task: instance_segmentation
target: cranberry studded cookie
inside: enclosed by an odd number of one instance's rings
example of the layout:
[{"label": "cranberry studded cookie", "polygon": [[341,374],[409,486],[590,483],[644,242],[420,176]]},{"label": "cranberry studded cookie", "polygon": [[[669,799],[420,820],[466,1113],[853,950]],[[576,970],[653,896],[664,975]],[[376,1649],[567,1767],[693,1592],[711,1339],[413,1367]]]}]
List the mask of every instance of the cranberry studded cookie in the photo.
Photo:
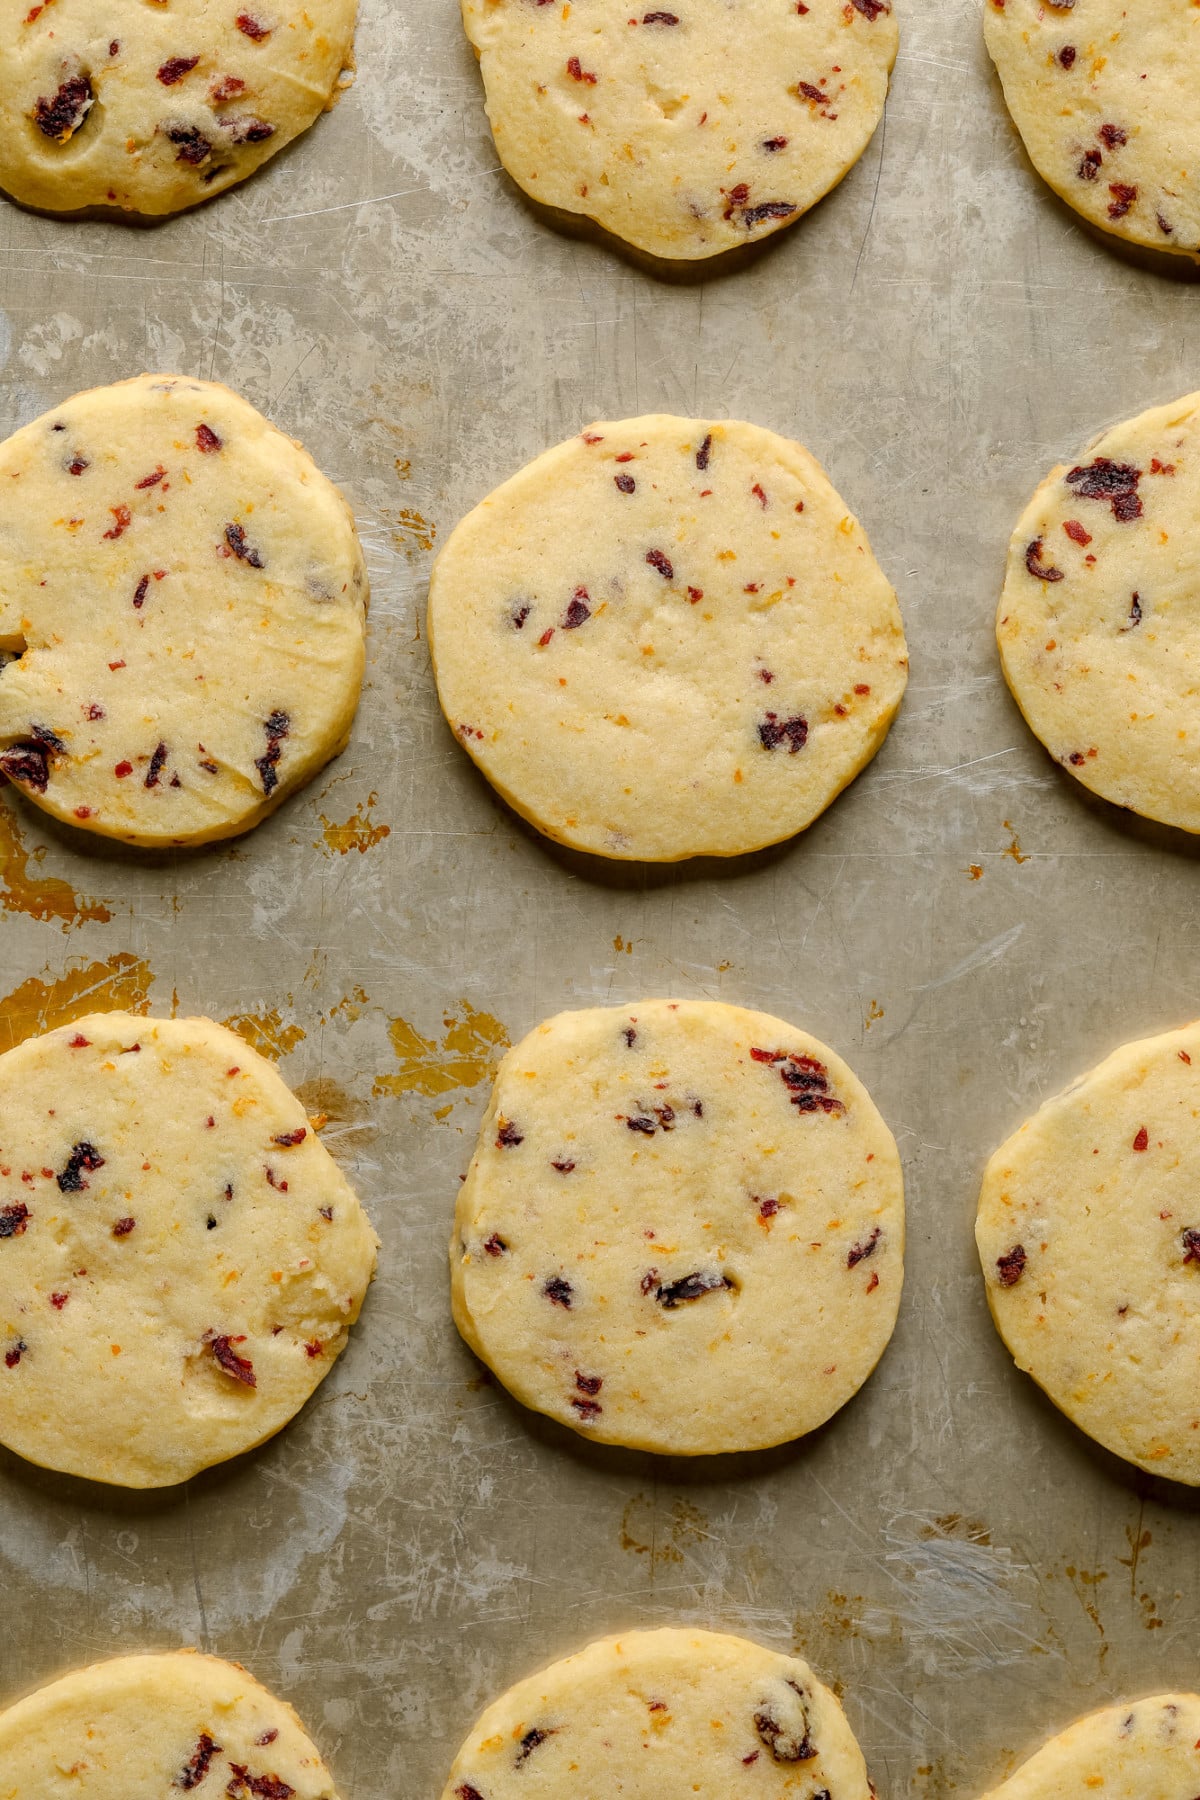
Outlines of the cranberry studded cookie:
[{"label": "cranberry studded cookie", "polygon": [[731,856],[783,840],[810,824],[877,752],[899,706],[907,678],[907,652],[897,600],[858,523],[807,450],[757,426],[654,416],[594,426],[542,456],[499,488],[457,526],[434,566],[429,600],[429,637],[442,707],[457,738],[504,799],[549,838],[612,858],[669,862],[701,854]]},{"label": "cranberry studded cookie", "polygon": [[1115,1705],[1089,1715],[1049,1742],[988,1796],[986,1800],[1092,1800],[1100,1792],[1106,1800],[1193,1800],[1200,1788],[1200,1697],[1173,1693]]},{"label": "cranberry studded cookie", "polygon": [[343,498],[302,449],[226,387],[181,377],[147,375],[71,398],[0,444],[0,650],[19,657],[0,669],[0,774],[60,820],[109,837],[148,846],[197,844],[251,828],[345,747],[358,701],[365,657],[366,572],[352,516]]},{"label": "cranberry studded cookie", "polygon": [[243,179],[307,128],[331,102],[351,56],[357,0],[215,0],[171,0],[171,4],[100,6],[93,0],[35,0],[4,7],[0,33],[0,187],[25,204],[54,212],[106,207],[148,215],[168,214],[202,201]]},{"label": "cranberry studded cookie", "polygon": [[1035,1113],[991,1158],[982,1181],[976,1232],[989,1304],[997,1327],[1016,1362],[1079,1427],[1115,1454],[1155,1474],[1200,1486],[1200,1405],[1194,1375],[1200,1352],[1200,1024],[1126,1045]]},{"label": "cranberry studded cookie", "polygon": [[579,1795],[620,1794],[624,1800],[822,1800],[869,1800],[873,1792],[861,1752],[838,1701],[802,1660],[733,1636],[706,1631],[667,1628],[600,1640],[515,1686],[481,1715],[453,1766],[442,1800],[521,1800],[532,1780],[540,1800],[576,1800]]},{"label": "cranberry studded cookie", "polygon": [[1194,5],[1184,0],[1064,0],[985,0],[986,43],[999,74],[1008,108],[1037,172],[1076,212],[1104,231],[1138,245],[1194,256],[1200,249],[1200,123],[1194,102],[1195,74],[1200,71]]},{"label": "cranberry studded cookie", "polygon": [[537,0],[462,0],[465,27],[481,63],[489,118],[502,164],[525,193],[554,207],[590,217],[632,245],[662,258],[699,259],[757,240],[797,220],[840,181],[863,153],[881,119],[899,39],[891,0],[741,0],[672,0],[669,9],[615,0],[575,0],[570,6]]},{"label": "cranberry studded cookie", "polygon": [[1197,605],[1197,519],[1200,514],[1200,395],[1191,395],[1108,429],[1075,463],[1055,468],[1038,488],[1014,531],[997,619],[997,637],[1005,678],[1028,724],[1056,760],[1082,784],[1111,802],[1190,832],[1200,832],[1200,612]]},{"label": "cranberry studded cookie", "polygon": [[53,1031],[0,1055],[0,1441],[34,1464],[132,1489],[168,1486],[253,1447],[280,1430],[309,1399],[343,1348],[374,1272],[377,1239],[356,1197],[275,1069],[236,1035],[204,1019],[156,1020],[106,1012]]},{"label": "cranberry studded cookie", "polygon": [[121,1657],[70,1673],[0,1713],[0,1780],[5,1800],[48,1800],[69,1794],[80,1800],[160,1800],[181,1790],[238,1800],[338,1800],[332,1777],[291,1707],[270,1694],[237,1665],[206,1655],[184,1651]]},{"label": "cranberry studded cookie", "polygon": [[815,1039],[776,1018],[719,1003],[653,1000],[635,1006],[564,1013],[534,1029],[502,1062],[457,1209],[451,1246],[452,1306],[462,1337],[521,1402],[592,1438],[665,1454],[692,1455],[760,1449],[795,1439],[825,1422],[861,1387],[883,1354],[895,1326],[903,1280],[904,1212],[902,1172],[895,1141],[862,1085],[844,1063]]}]

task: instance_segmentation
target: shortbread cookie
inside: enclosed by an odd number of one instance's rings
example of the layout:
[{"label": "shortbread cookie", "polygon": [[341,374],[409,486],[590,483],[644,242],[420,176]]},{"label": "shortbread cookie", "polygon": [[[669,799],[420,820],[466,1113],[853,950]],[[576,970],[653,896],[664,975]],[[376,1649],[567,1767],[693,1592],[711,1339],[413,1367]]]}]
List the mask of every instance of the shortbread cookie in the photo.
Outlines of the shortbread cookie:
[{"label": "shortbread cookie", "polygon": [[862,1754],[838,1701],[803,1661],[737,1637],[700,1630],[662,1629],[603,1639],[518,1684],[483,1713],[454,1763],[442,1800],[522,1800],[532,1781],[540,1800],[575,1800],[582,1794],[620,1794],[623,1800],[835,1800],[869,1800],[872,1793]]},{"label": "shortbread cookie", "polygon": [[226,387],[181,377],[145,376],[74,396],[0,444],[0,649],[24,653],[0,672],[0,772],[56,818],[106,836],[144,845],[193,844],[229,836],[254,825],[345,746],[357,704],[364,663],[367,574],[347,503],[301,448]]},{"label": "shortbread cookie", "polygon": [[171,4],[104,6],[93,0],[37,0],[5,7],[0,30],[0,187],[25,204],[55,212],[104,206],[149,215],[167,214],[201,201],[240,181],[307,128],[332,99],[351,57],[357,0],[217,0],[171,0]]},{"label": "shortbread cookie", "polygon": [[0,1713],[0,1798],[12,1800],[161,1800],[180,1791],[195,1792],[200,1800],[338,1800],[331,1776],[291,1707],[273,1696],[235,1664],[191,1652],[126,1656],[73,1672]]},{"label": "shortbread cookie", "polygon": [[1200,1698],[1187,1694],[1173,1694],[1124,1703],[1090,1714],[1049,1742],[986,1800],[1093,1800],[1101,1793],[1104,1800],[1194,1800],[1200,1789]]},{"label": "shortbread cookie", "polygon": [[719,1003],[656,1001],[560,1014],[531,1032],[502,1062],[457,1209],[451,1249],[453,1311],[462,1336],[519,1400],[592,1438],[679,1456],[758,1449],[794,1439],[822,1424],[859,1389],[879,1360],[895,1327],[903,1276],[904,1218],[902,1175],[896,1143],[859,1080],[824,1044],[776,1018]]},{"label": "shortbread cookie", "polygon": [[53,1031],[0,1055],[0,1441],[34,1463],[95,1480],[136,1488],[167,1486],[262,1442],[288,1422],[318,1386],[344,1346],[373,1274],[378,1241],[356,1197],[275,1069],[233,1033],[204,1019],[157,1020],[106,1012]]},{"label": "shortbread cookie", "polygon": [[881,119],[899,39],[891,0],[759,0],[673,0],[669,10],[615,0],[576,0],[570,7],[526,0],[462,0],[465,28],[481,62],[489,118],[502,164],[520,187],[538,201],[591,218],[635,246],[663,258],[699,259],[745,244],[792,223],[837,184],[863,153]]},{"label": "shortbread cookie", "polygon": [[1200,1403],[1194,1378],[1200,1341],[1200,1023],[1123,1046],[1087,1076],[1044,1105],[992,1158],[985,1172],[977,1221],[977,1239],[993,1318],[1016,1361],[1075,1423],[1114,1453],[1154,1473],[1200,1486]]},{"label": "shortbread cookie", "polygon": [[1094,226],[1136,244],[1194,256],[1200,246],[1200,124],[1191,98],[1200,79],[1200,49],[1188,0],[1140,0],[1135,9],[1125,0],[985,0],[986,43],[998,71],[1009,110],[1036,170],[1057,194]]},{"label": "shortbread cookie", "polygon": [[1192,832],[1200,832],[1200,621],[1195,610],[1196,567],[1200,549],[1200,394],[1194,394],[1109,429],[1075,463],[1054,468],[1035,493],[1013,534],[996,630],[1005,677],[1028,723],[1055,759],[1085,786],[1120,806]]},{"label": "shortbread cookie", "polygon": [[509,805],[560,843],[614,858],[671,861],[699,854],[733,855],[782,840],[810,824],[876,753],[898,708],[906,681],[907,650],[897,600],[858,523],[806,450],[757,426],[655,416],[598,425],[544,455],[494,492],[456,528],[434,567],[428,629],[442,706],[459,740]]}]

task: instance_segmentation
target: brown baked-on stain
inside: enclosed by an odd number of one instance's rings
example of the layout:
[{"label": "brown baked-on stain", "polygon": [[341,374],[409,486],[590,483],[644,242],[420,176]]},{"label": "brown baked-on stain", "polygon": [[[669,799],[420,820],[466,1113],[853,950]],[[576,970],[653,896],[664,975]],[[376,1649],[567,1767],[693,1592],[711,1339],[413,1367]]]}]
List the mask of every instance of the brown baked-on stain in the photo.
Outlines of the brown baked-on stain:
[{"label": "brown baked-on stain", "polygon": [[30,851],[25,848],[17,816],[7,807],[0,804],[0,905],[7,911],[24,914],[42,922],[60,922],[64,933],[85,922],[107,923],[112,917],[110,910],[100,902],[81,898],[68,882],[56,877],[40,875],[30,869],[30,864],[39,865],[45,860],[46,848],[40,844]]},{"label": "brown baked-on stain", "polygon": [[402,508],[395,514],[391,532],[393,543],[410,558],[420,552],[427,552],[432,549],[437,533],[436,524],[428,520],[414,508]]},{"label": "brown baked-on stain", "polygon": [[1002,828],[1012,834],[1010,844],[1004,849],[1003,854],[1010,857],[1019,865],[1029,861],[1030,857],[1022,851],[1015,829],[1009,821],[1005,820]]},{"label": "brown baked-on stain", "polygon": [[983,874],[983,865],[976,863],[972,863],[966,867],[965,871],[973,882],[981,879]]},{"label": "brown baked-on stain", "polygon": [[278,1007],[258,1012],[248,1012],[232,1015],[221,1021],[224,1026],[243,1038],[249,1045],[261,1054],[273,1060],[278,1060],[306,1038],[306,1031],[296,1023],[285,1024]]},{"label": "brown baked-on stain", "polygon": [[871,999],[865,1017],[865,1025],[868,1030],[872,1025],[885,1017],[885,1010],[875,999]]},{"label": "brown baked-on stain", "polygon": [[329,853],[345,856],[351,849],[363,853],[391,835],[391,827],[387,823],[375,823],[370,816],[371,810],[378,802],[378,792],[372,792],[365,802],[360,802],[351,817],[340,825],[321,815],[323,842]]},{"label": "brown baked-on stain", "polygon": [[414,1093],[433,1098],[456,1090],[473,1088],[493,1077],[504,1052],[512,1042],[503,1023],[488,1013],[474,1009],[465,999],[460,1002],[462,1017],[446,1015],[441,1043],[423,1036],[416,1028],[400,1017],[392,1019],[387,1030],[399,1065],[397,1071],[376,1077],[373,1090],[376,1095]]},{"label": "brown baked-on stain", "polygon": [[705,1540],[711,1533],[708,1518],[698,1507],[682,1498],[676,1498],[665,1516],[660,1514],[653,1499],[645,1494],[638,1494],[629,1500],[623,1511],[619,1532],[621,1548],[632,1554],[647,1555],[652,1566],[683,1563],[686,1548]]},{"label": "brown baked-on stain", "polygon": [[123,952],[89,964],[81,963],[54,979],[29,978],[0,1001],[0,1052],[6,1051],[35,1035],[72,1022],[92,1012],[110,1010],[146,1014],[149,1009],[149,991],[155,977],[145,960]]}]

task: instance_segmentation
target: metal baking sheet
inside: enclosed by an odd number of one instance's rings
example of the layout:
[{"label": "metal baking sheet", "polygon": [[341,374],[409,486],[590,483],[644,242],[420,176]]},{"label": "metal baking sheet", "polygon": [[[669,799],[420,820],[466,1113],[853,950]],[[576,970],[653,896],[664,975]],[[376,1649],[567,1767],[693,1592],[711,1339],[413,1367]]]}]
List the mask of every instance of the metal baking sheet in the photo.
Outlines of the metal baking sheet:
[{"label": "metal baking sheet", "polygon": [[[1195,845],[1088,799],[1024,730],[998,674],[991,625],[1008,531],[1042,472],[1109,421],[1193,388],[1200,342],[1194,287],[1092,238],[1031,174],[985,58],[977,0],[901,1],[903,43],[884,126],[857,170],[813,214],[738,267],[664,272],[540,216],[499,172],[454,0],[363,0],[356,85],[315,129],[244,187],[158,228],[41,219],[0,201],[0,426],[6,433],[73,391],[150,367],[222,378],[303,441],[352,498],[368,548],[373,588],[369,677],[351,748],[310,790],[236,845],[184,856],[113,852],[0,795],[0,1035],[5,1043],[84,1006],[119,1003],[237,1018],[327,1122],[325,1140],[357,1183],[385,1241],[379,1278],[348,1352],[302,1417],[265,1449],[168,1495],[128,1496],[42,1473],[0,1453],[1,1701],[90,1658],[189,1642],[240,1660],[295,1703],[328,1755],[346,1800],[434,1795],[479,1706],[538,1663],[609,1630],[681,1619],[798,1647],[842,1692],[883,1796],[978,1794],[1049,1730],[1107,1699],[1200,1682],[1200,1526],[1196,1501],[1094,1450],[1014,1370],[989,1324],[970,1233],[983,1160],[1035,1104],[1120,1041],[1200,1013]],[[902,1323],[881,1369],[846,1412],[807,1442],[768,1455],[682,1463],[597,1447],[524,1412],[483,1378],[449,1321],[444,1243],[497,1049],[558,1008],[664,993],[732,999],[800,1020],[847,1056],[883,1107],[905,1154],[912,1241]],[[804,440],[860,515],[902,596],[913,676],[903,713],[872,769],[800,840],[728,865],[609,866],[546,843],[498,805],[439,720],[421,621],[429,556],[464,510],[525,460],[595,418],[656,410],[750,418]]]}]

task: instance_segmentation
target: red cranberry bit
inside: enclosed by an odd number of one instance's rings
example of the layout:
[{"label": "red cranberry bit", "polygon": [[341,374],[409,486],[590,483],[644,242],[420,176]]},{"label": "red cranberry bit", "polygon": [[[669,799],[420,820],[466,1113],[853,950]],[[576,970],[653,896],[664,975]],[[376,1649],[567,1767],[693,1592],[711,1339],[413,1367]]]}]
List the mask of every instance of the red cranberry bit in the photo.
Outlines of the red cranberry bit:
[{"label": "red cranberry bit", "polygon": [[595,1376],[586,1376],[576,1369],[575,1374],[575,1385],[580,1392],[593,1397],[601,1391],[603,1384],[603,1377]]},{"label": "red cranberry bit", "polygon": [[760,483],[754,483],[751,489],[751,493],[758,499],[761,506],[765,510],[768,505],[768,498]]},{"label": "red cranberry bit", "polygon": [[133,766],[131,762],[127,761],[122,761],[114,766],[114,774],[119,779],[127,778],[133,771]]},{"label": "red cranberry bit", "polygon": [[233,1338],[225,1334],[210,1336],[208,1342],[216,1361],[223,1371],[236,1381],[250,1388],[255,1388],[257,1384],[255,1372],[251,1360],[238,1354],[233,1344],[247,1341],[244,1336]]},{"label": "red cranberry bit", "polygon": [[523,1135],[514,1123],[502,1118],[496,1140],[496,1147],[504,1149],[519,1146],[524,1140]]},{"label": "red cranberry bit", "polygon": [[128,528],[132,521],[131,509],[123,503],[109,509],[115,521],[114,526],[102,534],[106,540],[118,540]]},{"label": "red cranberry bit", "polygon": [[23,1203],[16,1203],[0,1208],[0,1240],[13,1238],[24,1234],[30,1215],[28,1207]]},{"label": "red cranberry bit", "polygon": [[891,9],[886,0],[851,0],[855,10],[870,22],[874,22],[881,13],[888,13]]},{"label": "red cranberry bit", "polygon": [[152,754],[143,785],[148,789],[152,789],[158,786],[162,771],[168,757],[168,748],[165,742],[160,741]]},{"label": "red cranberry bit", "polygon": [[49,1297],[52,1307],[56,1310],[61,1311],[65,1306],[69,1298],[69,1294],[64,1292],[52,1292]]},{"label": "red cranberry bit", "polygon": [[224,534],[226,547],[223,553],[230,554],[254,568],[261,569],[265,566],[261,553],[247,541],[245,530],[241,523],[233,522],[226,525]]},{"label": "red cranberry bit", "polygon": [[576,1166],[575,1162],[570,1160],[554,1160],[551,1165],[557,1172],[564,1174],[575,1171]]},{"label": "red cranberry bit", "polygon": [[143,607],[146,596],[148,592],[151,578],[149,573],[141,577],[135,590],[133,601],[134,608],[139,610]]},{"label": "red cranberry bit", "polygon": [[1064,45],[1058,53],[1057,60],[1062,68],[1068,70],[1073,67],[1076,60],[1077,52],[1074,45]]},{"label": "red cranberry bit", "polygon": [[247,13],[242,13],[237,16],[236,22],[238,30],[248,37],[257,42],[269,37],[271,28],[263,25]]},{"label": "red cranberry bit", "polygon": [[713,439],[711,431],[705,437],[702,444],[696,454],[695,460],[697,469],[703,472],[709,468]]},{"label": "red cranberry bit", "polygon": [[1102,457],[1085,466],[1076,466],[1067,473],[1065,480],[1079,496],[1111,504],[1114,517],[1121,522],[1130,521],[1142,515],[1142,503],[1136,491],[1142,472],[1133,465],[1121,463]]},{"label": "red cranberry bit", "polygon": [[588,597],[587,590],[581,587],[577,589],[568,606],[561,622],[564,630],[577,629],[591,617],[591,609],[587,603]]},{"label": "red cranberry bit", "polygon": [[625,1122],[629,1130],[649,1136],[655,1135],[656,1125],[654,1118],[646,1115],[631,1115],[626,1118]]},{"label": "red cranberry bit", "polygon": [[82,1141],[74,1145],[63,1170],[56,1177],[59,1190],[65,1193],[85,1191],[89,1185],[83,1178],[83,1171],[93,1172],[104,1166],[105,1160],[90,1142]]},{"label": "red cranberry bit", "polygon": [[590,1422],[602,1413],[603,1407],[598,1401],[578,1396],[572,1396],[569,1403],[578,1413],[584,1422]]},{"label": "red cranberry bit", "polygon": [[272,1168],[268,1165],[264,1165],[264,1174],[269,1186],[277,1192],[286,1193],[289,1189],[289,1182],[279,1179]]},{"label": "red cranberry bit", "polygon": [[44,747],[35,742],[21,741],[10,746],[0,754],[0,779],[23,783],[37,792],[44,793],[47,789],[50,771],[49,758]]},{"label": "red cranberry bit", "polygon": [[275,1135],[272,1140],[275,1144],[285,1148],[295,1147],[304,1141],[307,1136],[307,1127],[299,1127],[291,1131]]},{"label": "red cranberry bit", "polygon": [[109,53],[110,57],[116,57],[119,53],[120,47],[119,40],[111,40],[109,46]]},{"label": "red cranberry bit", "polygon": [[538,647],[546,647],[554,634],[554,628],[549,628],[538,638]]},{"label": "red cranberry bit", "polygon": [[234,145],[264,142],[274,135],[275,126],[255,115],[244,115],[237,117],[222,117],[218,122],[220,126],[228,135]]},{"label": "red cranberry bit", "polygon": [[[761,1752],[756,1750],[741,1759],[743,1766],[751,1766],[759,1759]],[[808,7],[798,7],[798,11],[806,12]]]},{"label": "red cranberry bit", "polygon": [[695,604],[704,597],[701,589],[691,586],[687,587],[687,593],[690,603]]},{"label": "red cranberry bit", "polygon": [[650,25],[677,26],[680,22],[678,17],[670,12],[663,11],[647,12],[643,18],[642,24]]},{"label": "red cranberry bit", "polygon": [[1055,583],[1064,579],[1064,573],[1052,565],[1044,564],[1041,560],[1043,549],[1043,540],[1039,537],[1031,541],[1025,551],[1025,565],[1031,576],[1044,582]]},{"label": "red cranberry bit", "polygon": [[90,461],[77,452],[66,465],[67,472],[73,476],[78,477],[90,466]]},{"label": "red cranberry bit", "polygon": [[1120,628],[1122,633],[1135,629],[1141,623],[1143,615],[1139,592],[1134,591],[1131,598],[1131,604],[1127,623]]},{"label": "red cranberry bit", "polygon": [[1152,457],[1150,464],[1150,473],[1158,475],[1171,476],[1175,475],[1175,464],[1163,464],[1158,457]]},{"label": "red cranberry bit", "polygon": [[552,1729],[547,1729],[532,1727],[521,1738],[515,1765],[518,1769],[535,1750],[551,1736],[555,1734]]},{"label": "red cranberry bit", "polygon": [[614,476],[614,482],[619,491],[626,494],[632,494],[636,488],[636,483],[633,477],[626,472],[621,472]]},{"label": "red cranberry bit", "polygon": [[166,473],[165,468],[160,464],[150,474],[138,481],[135,485],[138,490],[144,490],[154,487],[164,480]]},{"label": "red cranberry bit", "polygon": [[122,1238],[129,1235],[135,1229],[136,1221],[133,1217],[125,1217],[115,1222],[112,1228],[112,1236]]},{"label": "red cranberry bit", "polygon": [[761,148],[768,152],[778,152],[785,148],[790,140],[785,136],[778,136],[762,141]]},{"label": "red cranberry bit", "polygon": [[1132,1148],[1137,1152],[1143,1152],[1147,1150],[1149,1141],[1147,1128],[1143,1126],[1139,1129],[1134,1138]]},{"label": "red cranberry bit", "polygon": [[19,1364],[23,1355],[29,1349],[27,1344],[23,1339],[19,1339],[5,1352],[5,1366],[11,1370]]},{"label": "red cranberry bit", "polygon": [[632,1048],[637,1039],[637,1030],[632,1024],[625,1027],[622,1031],[621,1035],[625,1042],[628,1048]]},{"label": "red cranberry bit", "polygon": [[268,1746],[276,1740],[279,1734],[278,1729],[274,1728],[270,1728],[261,1733],[255,1740],[256,1747],[264,1747]]},{"label": "red cranberry bit", "polygon": [[82,1034],[76,1033],[69,1042],[68,1047],[75,1049],[76,1048],[90,1047],[90,1040],[86,1039]]},{"label": "red cranberry bit", "polygon": [[531,608],[528,603],[523,603],[510,612],[510,621],[514,629],[521,630],[530,614]]},{"label": "red cranberry bit", "polygon": [[1018,1244],[997,1259],[997,1267],[1000,1284],[1006,1288],[1011,1288],[1019,1282],[1027,1265],[1027,1254],[1023,1245]]},{"label": "red cranberry bit", "polygon": [[809,728],[807,722],[801,715],[781,721],[776,713],[768,713],[758,727],[758,736],[764,749],[772,751],[785,743],[789,754],[796,754],[806,746]]},{"label": "red cranberry bit", "polygon": [[1109,185],[1109,191],[1113,198],[1107,209],[1109,219],[1117,220],[1128,214],[1138,197],[1138,187],[1124,183],[1114,183]]},{"label": "red cranberry bit", "polygon": [[1173,235],[1174,229],[1173,225],[1167,221],[1165,217],[1160,212],[1156,214],[1156,221],[1160,230],[1165,235]]},{"label": "red cranberry bit", "polygon": [[1077,169],[1078,178],[1085,181],[1095,181],[1103,160],[1101,151],[1097,148],[1089,148],[1083,155]]},{"label": "red cranberry bit", "polygon": [[1092,537],[1078,520],[1068,520],[1064,522],[1063,529],[1067,536],[1074,542],[1082,547],[1086,547],[1092,541]]},{"label": "red cranberry bit", "polygon": [[555,1276],[548,1279],[543,1285],[542,1292],[553,1304],[559,1305],[568,1310],[572,1308],[574,1293],[572,1286],[564,1277]]},{"label": "red cranberry bit", "polygon": [[221,1753],[221,1748],[208,1733],[202,1733],[191,1758],[175,1778],[172,1785],[185,1791],[189,1791],[200,1785],[208,1773],[210,1764],[214,1756]]},{"label": "red cranberry bit", "polygon": [[1117,125],[1110,123],[1103,123],[1100,128],[1098,134],[1103,144],[1110,150],[1127,143],[1128,139],[1126,131]]},{"label": "red cranberry bit", "polygon": [[656,569],[665,580],[670,581],[674,580],[674,571],[671,562],[660,549],[652,549],[646,553],[645,560],[648,565]]},{"label": "red cranberry bit", "polygon": [[876,1226],[866,1238],[852,1247],[847,1256],[847,1269],[853,1269],[860,1263],[873,1255],[883,1235],[881,1227]]},{"label": "red cranberry bit", "polygon": [[1183,1260],[1185,1265],[1192,1263],[1200,1266],[1200,1230],[1193,1228],[1186,1228],[1181,1235],[1184,1256]]},{"label": "red cranberry bit", "polygon": [[[255,759],[255,766],[259,772],[265,794],[270,795],[278,785],[277,766],[281,757],[281,744],[290,732],[290,714],[281,710],[275,710],[263,724],[267,737],[267,749],[262,757]],[[214,766],[210,772],[217,772]]]},{"label": "red cranberry bit", "polygon": [[190,57],[175,56],[167,60],[157,71],[157,78],[163,86],[174,86],[194,69],[200,60],[198,56]]},{"label": "red cranberry bit", "polygon": [[208,424],[202,421],[197,425],[195,434],[197,447],[202,454],[213,454],[219,451],[223,446],[221,438],[214,432]]},{"label": "red cranberry bit", "polygon": [[723,1273],[696,1271],[669,1284],[656,1286],[653,1297],[666,1310],[673,1310],[680,1305],[699,1299],[708,1294],[732,1288],[732,1283]]},{"label": "red cranberry bit", "polygon": [[312,1340],[304,1345],[307,1356],[311,1359],[315,1359],[321,1356],[324,1352],[324,1345],[322,1341],[318,1340]]},{"label": "red cranberry bit", "polygon": [[483,1248],[486,1254],[492,1257],[499,1257],[506,1253],[508,1249],[507,1241],[494,1232],[484,1241]]},{"label": "red cranberry bit", "polygon": [[568,72],[574,80],[593,85],[597,84],[597,76],[592,72],[583,69],[578,56],[572,56],[568,59],[567,66]]},{"label": "red cranberry bit", "polygon": [[[455,1790],[456,1800],[484,1800],[484,1798],[475,1787],[467,1783],[462,1783]],[[538,0],[538,4],[542,4],[544,0]]]},{"label": "red cranberry bit", "polygon": [[255,1776],[248,1772],[248,1766],[230,1762],[232,1777],[226,1788],[226,1793],[233,1800],[240,1800],[248,1793],[254,1796],[256,1800],[291,1800],[295,1790],[291,1786],[274,1775]]},{"label": "red cranberry bit", "polygon": [[168,140],[177,147],[176,161],[198,167],[208,160],[212,151],[212,142],[196,128],[182,123],[173,123],[163,127]]},{"label": "red cranberry bit", "polygon": [[33,109],[33,119],[39,130],[46,136],[60,143],[66,143],[81,126],[93,104],[94,97],[90,81],[86,75],[79,73],[65,80],[52,98],[38,97]]}]

